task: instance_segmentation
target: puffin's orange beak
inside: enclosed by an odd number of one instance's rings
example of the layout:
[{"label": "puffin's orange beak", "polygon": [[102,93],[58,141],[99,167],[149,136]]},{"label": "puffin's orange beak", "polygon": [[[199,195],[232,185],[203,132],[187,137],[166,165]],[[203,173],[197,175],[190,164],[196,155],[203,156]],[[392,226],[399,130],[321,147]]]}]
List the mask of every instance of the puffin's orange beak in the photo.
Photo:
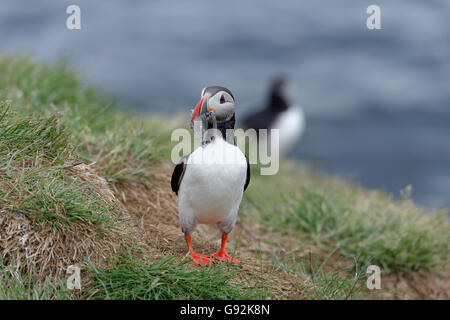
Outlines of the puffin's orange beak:
[{"label": "puffin's orange beak", "polygon": [[200,112],[200,110],[202,106],[203,102],[205,98],[206,97],[202,97],[200,101],[197,104],[192,114],[192,116],[191,121],[193,122],[196,117]]}]

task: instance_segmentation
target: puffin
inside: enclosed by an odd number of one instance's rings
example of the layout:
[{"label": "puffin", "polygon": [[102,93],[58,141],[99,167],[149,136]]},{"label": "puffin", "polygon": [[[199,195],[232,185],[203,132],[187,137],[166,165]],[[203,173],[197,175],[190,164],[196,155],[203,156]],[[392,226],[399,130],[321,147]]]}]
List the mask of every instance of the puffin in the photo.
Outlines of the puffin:
[{"label": "puffin", "polygon": [[[233,258],[226,253],[226,242],[229,234],[235,226],[239,208],[243,195],[250,182],[250,167],[248,159],[234,143],[235,109],[235,98],[229,89],[219,86],[210,86],[202,90],[200,100],[193,110],[191,117],[191,127],[194,127],[194,123],[200,123],[202,130],[202,143],[191,153],[183,157],[175,167],[171,179],[171,187],[178,197],[178,203],[179,219],[191,260],[198,265],[209,265],[218,261],[240,264],[239,260]],[[221,245],[218,251],[209,256],[195,252],[191,244],[191,235],[198,224],[215,224],[221,232]]]},{"label": "puffin", "polygon": [[249,129],[255,129],[257,132],[261,129],[268,129],[270,134],[270,129],[279,129],[279,154],[284,155],[288,153],[301,138],[304,132],[306,124],[305,116],[302,108],[297,105],[290,104],[288,96],[288,92],[291,85],[286,77],[277,77],[272,82],[267,103],[264,109],[250,114],[242,121],[242,127]]}]

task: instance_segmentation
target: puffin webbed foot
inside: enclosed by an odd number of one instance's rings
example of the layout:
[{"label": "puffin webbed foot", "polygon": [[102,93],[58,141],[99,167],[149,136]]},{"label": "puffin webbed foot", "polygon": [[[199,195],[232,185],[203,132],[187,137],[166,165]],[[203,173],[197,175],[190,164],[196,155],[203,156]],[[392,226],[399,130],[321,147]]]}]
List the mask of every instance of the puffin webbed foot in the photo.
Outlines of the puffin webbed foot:
[{"label": "puffin webbed foot", "polygon": [[185,238],[189,251],[190,255],[190,259],[197,265],[209,266],[210,264],[214,263],[213,259],[212,259],[208,256],[197,253],[193,250],[191,243],[191,238],[190,234],[185,234]]},{"label": "puffin webbed foot", "polygon": [[234,264],[240,264],[240,261],[236,259],[231,259],[233,258],[224,251],[218,250],[220,251],[218,251],[212,255],[214,258],[215,259],[224,262],[230,262],[230,261]]},{"label": "puffin webbed foot", "polygon": [[222,235],[221,246],[220,250],[213,254],[214,259],[217,260],[225,262],[230,262],[230,261],[235,264],[240,264],[240,261],[236,259],[232,259],[232,257],[226,253],[225,249],[226,247],[226,243],[228,236],[228,234],[224,233]]},{"label": "puffin webbed foot", "polygon": [[191,252],[190,255],[190,259],[197,265],[208,266],[214,263],[213,259],[212,259],[208,256],[194,252]]}]

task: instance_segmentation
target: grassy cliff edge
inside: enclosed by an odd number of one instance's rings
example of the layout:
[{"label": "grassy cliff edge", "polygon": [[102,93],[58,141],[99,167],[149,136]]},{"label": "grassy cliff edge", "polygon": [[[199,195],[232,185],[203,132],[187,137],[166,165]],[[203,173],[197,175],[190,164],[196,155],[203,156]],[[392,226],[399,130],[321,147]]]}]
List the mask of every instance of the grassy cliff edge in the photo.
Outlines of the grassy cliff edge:
[{"label": "grassy cliff edge", "polygon": [[[80,76],[61,62],[50,65],[42,65],[25,56],[0,56],[0,299],[265,299],[450,298],[448,258],[450,230],[445,211],[427,212],[415,205],[405,189],[402,199],[396,200],[383,192],[369,191],[352,183],[315,173],[299,163],[283,162],[277,176],[259,176],[257,168],[253,168],[252,182],[244,197],[236,229],[232,233],[230,245],[244,263],[238,267],[220,264],[207,268],[198,268],[188,263],[178,223],[176,199],[170,189],[170,133],[181,121],[160,116],[143,116],[118,107],[115,102],[84,83]],[[193,237],[195,247],[207,254],[217,248],[218,230],[202,225]],[[74,263],[82,268],[82,290],[69,291],[65,286],[66,268]],[[375,264],[382,270],[381,290],[366,289],[366,267]]]}]

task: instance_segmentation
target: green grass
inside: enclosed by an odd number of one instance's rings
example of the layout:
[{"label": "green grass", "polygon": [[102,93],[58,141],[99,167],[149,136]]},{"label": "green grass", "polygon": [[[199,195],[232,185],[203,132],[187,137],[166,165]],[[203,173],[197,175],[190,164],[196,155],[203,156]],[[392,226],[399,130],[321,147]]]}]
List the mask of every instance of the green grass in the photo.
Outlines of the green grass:
[{"label": "green grass", "polygon": [[282,257],[274,257],[274,264],[286,272],[297,276],[302,284],[303,291],[301,297],[306,299],[329,300],[338,300],[361,299],[368,295],[363,291],[365,288],[366,275],[355,268],[354,264],[346,264],[342,261],[334,261],[332,268],[327,268],[327,259],[321,261],[320,257],[311,254],[306,257],[298,259],[290,255]]},{"label": "green grass", "polygon": [[51,299],[66,300],[70,299],[109,300],[127,300],[206,299],[266,299],[268,290],[254,287],[249,283],[247,288],[232,282],[240,270],[225,264],[214,265],[208,268],[193,269],[188,259],[179,260],[172,256],[156,259],[150,262],[135,259],[128,252],[117,257],[111,267],[105,268],[98,268],[88,260],[82,267],[86,275],[82,277],[82,291],[67,289],[66,279],[49,276],[42,281],[36,281],[33,274],[25,274],[21,273],[10,266],[0,266],[0,300],[47,300]]},{"label": "green grass", "polygon": [[11,111],[9,102],[0,102],[0,178],[2,185],[0,192],[0,206],[8,211],[21,213],[27,216],[30,220],[40,223],[48,223],[57,228],[70,228],[70,223],[74,221],[81,221],[94,224],[101,228],[107,228],[112,226],[121,213],[110,204],[92,192],[92,186],[72,179],[68,179],[65,173],[78,159],[69,140],[70,134],[55,116],[34,118],[30,117],[25,118],[19,114]]},{"label": "green grass", "polygon": [[33,274],[25,274],[21,273],[10,266],[6,266],[0,265],[0,300],[48,300],[52,299],[63,300],[76,299],[74,292],[67,289],[66,282],[62,279],[55,277],[48,276],[42,281],[35,281]]},{"label": "green grass", "polygon": [[[357,259],[361,266],[377,264],[385,271],[413,271],[421,269],[432,269],[444,262],[448,262],[448,252],[450,252],[449,226],[445,218],[446,212],[442,211],[425,214],[407,198],[397,201],[382,193],[365,191],[356,186],[330,180],[325,183],[316,181],[307,174],[292,172],[290,168],[286,168],[272,184],[277,188],[267,188],[267,182],[258,177],[254,182],[252,190],[246,195],[248,212],[250,219],[254,215],[262,216],[261,220],[267,228],[282,233],[297,232],[299,243],[312,242],[329,251],[338,250],[345,258]],[[264,207],[251,205],[262,201],[263,198],[266,204]]]},{"label": "green grass", "polygon": [[99,94],[95,88],[85,85],[80,76],[68,67],[63,60],[51,65],[45,65],[34,62],[30,57],[19,55],[15,57],[0,55],[0,100],[11,100],[13,110],[27,117],[51,117],[56,114],[62,115],[59,120],[71,132],[71,140],[78,153],[79,158],[86,163],[96,162],[101,170],[102,176],[109,180],[131,180],[140,177],[147,177],[147,168],[162,160],[166,160],[169,156],[170,144],[166,139],[177,122],[166,118],[155,117],[143,119],[128,108],[119,108],[112,98]]},{"label": "green grass", "polygon": [[158,259],[151,262],[136,261],[129,255],[122,255],[115,261],[113,266],[109,268],[98,268],[90,263],[86,265],[92,281],[85,296],[90,299],[150,299],[154,300],[173,299],[265,299],[267,295],[265,290],[251,288],[242,288],[242,285],[233,284],[232,280],[238,275],[239,270],[224,264],[215,265],[207,268],[193,269],[189,258],[180,261],[171,256]]}]

